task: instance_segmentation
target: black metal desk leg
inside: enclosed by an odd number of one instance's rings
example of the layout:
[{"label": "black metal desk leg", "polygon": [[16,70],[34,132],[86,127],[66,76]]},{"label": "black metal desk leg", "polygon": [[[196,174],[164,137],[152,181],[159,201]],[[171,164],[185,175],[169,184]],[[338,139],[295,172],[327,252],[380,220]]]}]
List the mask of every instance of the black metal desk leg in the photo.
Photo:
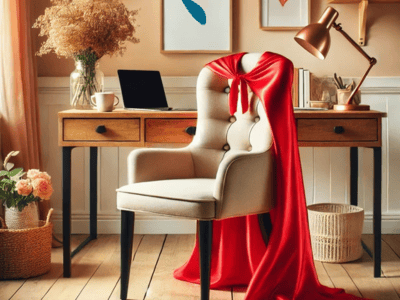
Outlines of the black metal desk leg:
[{"label": "black metal desk leg", "polygon": [[358,148],[356,147],[351,147],[350,150],[350,204],[356,206],[358,205]]},{"label": "black metal desk leg", "polygon": [[90,238],[93,239],[97,239],[97,166],[98,148],[96,147],[90,147]]},{"label": "black metal desk leg", "polygon": [[382,208],[381,202],[382,184],[382,156],[381,147],[373,147],[374,153],[374,205],[373,210],[374,244],[374,277],[381,277],[381,232],[382,228],[381,224]]},{"label": "black metal desk leg", "polygon": [[62,172],[63,170],[62,179],[62,184],[63,196],[62,200],[63,210],[63,257],[64,277],[71,277],[71,257],[70,253],[71,249],[70,243],[71,229],[71,152],[74,147],[62,147]]}]

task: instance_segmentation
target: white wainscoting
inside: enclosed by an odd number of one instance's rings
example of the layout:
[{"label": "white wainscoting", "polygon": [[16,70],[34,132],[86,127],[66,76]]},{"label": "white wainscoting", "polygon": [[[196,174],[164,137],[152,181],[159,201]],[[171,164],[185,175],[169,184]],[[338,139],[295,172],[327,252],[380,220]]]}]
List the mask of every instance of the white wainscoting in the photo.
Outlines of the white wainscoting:
[{"label": "white wainscoting", "polygon": [[[383,118],[383,149],[382,203],[383,219],[383,233],[400,233],[400,77],[380,78],[368,78],[362,86],[362,102],[371,105],[371,109],[387,112],[387,118]],[[350,199],[349,176],[349,148],[300,148],[306,194],[307,204],[324,202],[349,203]],[[55,191],[51,201],[55,211],[53,220],[57,232],[61,232],[62,191],[61,186],[62,167],[61,160],[61,148],[57,146],[58,124],[57,113],[69,108],[69,78],[41,77],[39,81],[39,92],[44,168],[52,175]],[[127,182],[126,166],[127,156],[133,148],[99,147],[98,210],[98,233],[119,233],[120,229],[119,212],[116,208],[115,189]],[[89,226],[89,150],[85,148],[77,148],[72,151],[72,233],[87,233]],[[365,209],[365,218],[364,233],[372,233],[372,209],[373,205],[372,190],[373,183],[372,178],[373,165],[372,150],[360,148],[359,153],[359,205]],[[195,233],[195,221],[163,217],[147,214],[138,214],[134,232],[145,234],[158,233]],[[196,99],[195,95],[196,77],[164,77],[163,80],[169,105],[173,107],[196,107]],[[106,91],[113,91],[121,97],[118,79],[114,77],[106,77],[105,82]]]}]

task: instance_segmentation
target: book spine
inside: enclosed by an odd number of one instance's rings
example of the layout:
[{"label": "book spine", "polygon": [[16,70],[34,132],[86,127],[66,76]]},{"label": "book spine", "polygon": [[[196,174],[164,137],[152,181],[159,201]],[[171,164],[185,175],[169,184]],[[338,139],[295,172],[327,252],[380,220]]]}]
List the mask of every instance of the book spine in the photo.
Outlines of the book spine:
[{"label": "book spine", "polygon": [[299,107],[299,100],[298,96],[299,82],[298,83],[299,75],[298,68],[294,68],[293,80],[292,89],[292,98],[293,106],[295,107]]},{"label": "book spine", "polygon": [[298,72],[299,76],[298,81],[299,81],[298,86],[298,90],[299,106],[300,108],[304,108],[305,107],[304,104],[304,70],[303,68],[299,68]]},{"label": "book spine", "polygon": [[310,107],[310,71],[308,70],[304,70],[304,104],[305,106],[303,107]]}]

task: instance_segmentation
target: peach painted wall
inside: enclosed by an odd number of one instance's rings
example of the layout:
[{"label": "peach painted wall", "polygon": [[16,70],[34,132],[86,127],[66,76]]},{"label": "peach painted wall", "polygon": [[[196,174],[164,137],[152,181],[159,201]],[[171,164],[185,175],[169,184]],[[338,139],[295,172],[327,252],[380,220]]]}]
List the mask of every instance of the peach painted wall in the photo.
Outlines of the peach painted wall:
[{"label": "peach painted wall", "polygon": [[[343,77],[360,77],[368,66],[367,61],[336,31],[332,30],[331,35],[332,40],[330,53],[325,61],[320,61],[301,48],[294,40],[295,31],[263,31],[259,29],[258,19],[259,9],[259,0],[233,0],[233,52],[255,52],[272,51],[285,56],[293,61],[295,66],[307,68],[319,76],[330,75],[336,72]],[[100,67],[106,76],[116,76],[117,69],[153,69],[160,70],[163,76],[196,76],[204,64],[222,55],[215,54],[160,54],[160,8],[161,0],[122,0],[129,9],[139,9],[137,37],[141,39],[140,44],[127,44],[127,51],[123,57],[102,57]],[[367,31],[367,45],[363,48],[370,56],[374,56],[379,62],[372,70],[369,76],[400,76],[400,3],[395,4],[370,4],[368,8]],[[57,58],[53,53],[42,57],[38,57],[38,76],[62,77],[69,76],[75,66],[72,59]],[[339,11],[339,17],[338,22],[342,23],[343,28],[354,39],[358,39],[358,4],[334,4],[333,7]],[[311,0],[311,22],[315,22],[328,5],[327,0]],[[31,0],[33,4],[32,16],[35,20],[50,4],[50,0]],[[33,29],[37,48],[44,39],[37,37],[38,29]]]}]

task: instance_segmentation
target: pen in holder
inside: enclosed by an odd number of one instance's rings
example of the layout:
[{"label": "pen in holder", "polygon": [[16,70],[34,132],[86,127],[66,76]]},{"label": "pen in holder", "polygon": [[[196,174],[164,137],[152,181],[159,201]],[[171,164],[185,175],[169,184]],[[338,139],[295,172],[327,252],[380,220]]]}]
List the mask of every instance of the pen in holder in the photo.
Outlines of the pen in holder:
[{"label": "pen in holder", "polygon": [[[347,102],[351,94],[354,89],[355,84],[353,80],[352,84],[343,89],[337,89],[337,101],[339,105],[343,105],[347,104]],[[360,91],[357,91],[357,92],[354,96],[351,103],[348,104],[360,105],[361,99]]]}]

